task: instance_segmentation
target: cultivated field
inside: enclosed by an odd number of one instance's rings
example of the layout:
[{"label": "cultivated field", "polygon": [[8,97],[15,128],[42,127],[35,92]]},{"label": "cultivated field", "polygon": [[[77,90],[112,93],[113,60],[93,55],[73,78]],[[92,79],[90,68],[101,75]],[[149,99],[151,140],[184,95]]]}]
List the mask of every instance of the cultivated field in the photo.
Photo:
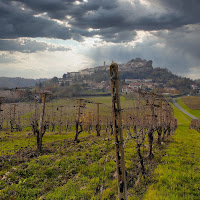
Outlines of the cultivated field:
[{"label": "cultivated field", "polygon": [[195,111],[199,111],[200,113],[200,97],[198,96],[185,96],[180,98],[183,103],[190,109]]},{"label": "cultivated field", "polygon": [[[29,103],[29,110],[24,109],[20,111],[22,113],[18,119],[16,113],[15,122],[20,121],[22,131],[10,130],[9,120],[13,118],[13,114],[8,115],[8,120],[4,118],[4,127],[0,134],[1,145],[0,150],[0,199],[102,199],[117,199],[117,182],[115,148],[114,138],[111,125],[112,120],[111,105],[112,101],[110,97],[94,97],[82,102],[80,121],[83,128],[79,135],[79,142],[74,141],[76,130],[75,123],[77,116],[79,105],[75,99],[70,99],[51,101],[46,105],[46,111],[45,120],[49,123],[43,138],[43,149],[41,152],[37,151],[37,146],[36,137],[32,132],[31,122],[35,119],[38,119],[41,112],[41,105],[39,102],[35,113],[35,102]],[[176,132],[172,135],[167,133],[158,144],[159,136],[155,128],[160,126],[166,120],[165,115],[158,114],[166,112],[163,102],[162,111],[152,109],[159,117],[159,126],[155,124],[153,135],[153,158],[149,158],[149,134],[148,130],[153,119],[151,114],[152,107],[147,104],[153,100],[148,96],[148,103],[144,98],[139,102],[142,108],[138,116],[134,110],[139,108],[137,99],[132,100],[121,97],[124,140],[125,165],[127,173],[127,177],[128,199],[195,199],[199,193],[197,186],[199,183],[199,167],[200,162],[197,150],[200,144],[200,138],[197,132],[188,128],[190,119],[175,108],[175,116],[178,120],[179,126]],[[101,129],[100,136],[97,136],[96,125],[98,121],[97,112],[97,105],[94,103],[100,103],[99,118]],[[52,131],[52,121],[56,125]],[[147,115],[151,116],[148,118],[143,118]],[[143,167],[141,163],[141,157],[143,160]],[[143,134],[139,134],[138,129]]]}]

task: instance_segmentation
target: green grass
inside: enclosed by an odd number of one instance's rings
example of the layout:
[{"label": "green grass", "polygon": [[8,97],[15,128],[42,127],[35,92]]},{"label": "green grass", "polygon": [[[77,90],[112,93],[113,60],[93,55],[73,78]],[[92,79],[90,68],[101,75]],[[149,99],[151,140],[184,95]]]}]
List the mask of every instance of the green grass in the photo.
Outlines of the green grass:
[{"label": "green grass", "polygon": [[200,136],[198,132],[194,130],[189,129],[188,126],[190,123],[190,118],[186,116],[180,111],[176,108],[174,108],[176,118],[178,119],[179,123],[178,129],[177,129],[167,150],[166,149],[166,154],[163,158],[161,164],[159,164],[154,173],[154,176],[152,180],[153,183],[150,185],[144,197],[145,200],[153,199],[156,200],[187,200],[189,199],[194,200],[198,200],[200,195],[200,190],[199,186],[200,182],[200,146]]},{"label": "green grass", "polygon": [[[29,162],[24,163],[14,167],[5,173],[5,170],[0,172],[0,177],[7,177],[0,180],[0,199],[36,199],[42,196],[46,199],[91,199],[94,195],[97,197],[99,193],[95,195],[98,185],[102,183],[102,178],[103,176],[107,187],[113,184],[113,176],[115,169],[115,163],[113,160],[112,153],[114,150],[114,146],[112,140],[102,139],[106,137],[97,138],[92,136],[79,144],[61,141],[55,144],[57,148],[57,151],[48,155],[43,155],[33,159]],[[114,187],[103,195],[113,196],[117,193],[116,188],[116,182],[114,181]],[[105,176],[104,173],[104,165],[106,159],[106,165]],[[102,140],[106,140],[103,144]]]},{"label": "green grass", "polygon": [[[90,100],[94,102],[98,102],[102,103],[106,105],[109,105],[111,108],[112,104],[112,100],[111,96],[107,97],[93,97],[87,98]],[[122,108],[130,106],[132,107],[133,105],[133,100],[131,99],[126,99],[126,98],[125,96],[121,96],[120,99],[121,106]]]},{"label": "green grass", "polygon": [[189,108],[189,107],[184,104],[181,98],[178,98],[176,102],[184,109],[191,114],[198,118],[200,118],[200,110],[193,110]]},{"label": "green grass", "polygon": [[[113,200],[117,200],[117,186],[115,170],[115,153],[113,136],[104,133],[100,137],[96,137],[95,131],[90,134],[83,132],[80,135],[81,143],[73,143],[74,131],[64,134],[45,133],[43,140],[44,146],[49,149],[54,148],[54,151],[42,154],[20,163],[11,163],[7,168],[0,171],[0,199],[14,199],[18,200],[25,199],[50,199],[60,200],[68,199],[87,200],[91,199],[96,200],[102,199]],[[147,171],[153,166],[154,171],[144,180],[138,185],[129,187],[128,194],[128,200],[143,199],[147,200],[156,199],[160,200],[165,199],[181,199],[199,199],[200,169],[200,135],[194,130],[189,129],[190,118],[173,106],[175,116],[178,120],[178,128],[173,136],[171,137],[160,147],[154,144],[155,160],[151,163],[145,163]],[[35,151],[36,145],[36,137],[26,135],[28,134],[23,132],[19,133],[15,132],[9,134],[1,133],[2,140],[0,147],[0,155],[13,154],[22,147],[31,147]],[[129,177],[133,177],[136,182],[137,166],[138,160],[134,140],[129,140],[126,145],[125,150],[125,155],[126,169]],[[101,102],[111,106],[111,97],[93,97],[89,99],[96,102]],[[122,97],[121,100],[122,107],[126,107],[131,105],[131,101]],[[56,105],[62,104],[66,100],[59,100]],[[98,188],[103,187],[102,195]]]},{"label": "green grass", "polygon": [[[0,149],[0,156],[14,154],[15,152],[23,147],[33,147],[35,150],[36,146],[36,136],[28,136],[26,132],[14,132],[10,135],[9,133],[9,136],[5,137],[4,141],[1,142]],[[72,139],[75,137],[75,133],[73,132],[69,132],[64,134],[46,133],[43,137],[43,141],[44,147],[46,143],[48,143],[58,141],[66,139]],[[89,134],[85,132],[82,132],[82,134],[80,134],[80,138],[82,138]]]}]

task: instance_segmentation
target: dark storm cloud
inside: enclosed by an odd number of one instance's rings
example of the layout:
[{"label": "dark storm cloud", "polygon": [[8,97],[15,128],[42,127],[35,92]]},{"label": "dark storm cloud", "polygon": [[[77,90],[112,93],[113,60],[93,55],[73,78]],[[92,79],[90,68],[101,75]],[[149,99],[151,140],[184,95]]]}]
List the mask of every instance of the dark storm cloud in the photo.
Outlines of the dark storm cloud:
[{"label": "dark storm cloud", "polygon": [[15,51],[23,53],[33,53],[35,52],[48,50],[49,51],[67,51],[71,49],[60,46],[49,45],[46,43],[42,42],[38,42],[34,40],[27,39],[19,40],[13,40],[8,39],[10,40],[0,40],[0,51],[8,51],[12,52]]},{"label": "dark storm cloud", "polygon": [[117,0],[109,0],[111,1],[103,0],[98,0],[100,1],[94,0],[89,0],[87,3],[82,0],[77,1],[81,4],[76,4],[74,0],[27,0],[15,0],[18,2],[22,3],[28,8],[32,9],[35,13],[47,12],[49,17],[56,19],[65,19],[65,15],[69,15],[73,17],[79,17],[83,15],[89,11],[97,11],[100,7],[106,10],[110,10],[115,7],[117,6],[116,1]]},{"label": "dark storm cloud", "polygon": [[[98,9],[90,11],[87,6],[79,6],[84,10],[83,14],[79,15],[75,15],[71,18],[70,23],[74,26],[85,28],[102,29],[110,27],[118,28],[119,33],[121,29],[126,30],[146,30],[150,31],[152,30],[173,29],[187,24],[200,22],[200,15],[198,10],[200,3],[199,1],[192,1],[191,5],[188,1],[177,1],[181,2],[179,6],[175,6],[177,3],[162,3],[166,1],[158,1],[154,0],[150,1],[152,4],[150,8],[145,7],[140,1],[135,0],[133,5],[128,1],[111,1],[115,6],[108,10],[103,8],[100,4]],[[154,8],[158,3],[164,11],[162,13],[158,7],[156,11]],[[196,12],[191,13],[193,9]],[[176,2],[175,0],[170,2]]]},{"label": "dark storm cloud", "polygon": [[143,59],[149,59],[153,60],[153,66],[156,67],[168,68],[174,73],[182,74],[186,74],[190,72],[190,67],[198,67],[200,62],[200,55],[199,51],[200,45],[200,27],[192,25],[186,27],[180,28],[175,31],[160,31],[152,36],[146,37],[142,42],[138,42],[134,45],[129,44],[125,46],[120,44],[99,46],[91,49],[85,53],[89,56],[95,61],[94,65],[102,65],[102,60],[107,61],[109,65],[112,61],[119,63],[125,63],[129,60],[139,57]]},{"label": "dark storm cloud", "polygon": [[192,24],[199,23],[200,21],[200,11],[199,13],[200,7],[200,1],[198,0],[151,0],[156,3],[160,3],[163,7],[170,9],[174,12],[178,13],[180,18],[182,18],[183,23],[186,24]]},{"label": "dark storm cloud", "polygon": [[[70,39],[72,38],[79,41],[83,41],[83,37],[90,37],[98,34],[103,40],[113,42],[115,43],[133,40],[135,34],[133,31],[140,30],[153,31],[151,30],[173,29],[188,24],[200,22],[200,2],[196,0],[187,1],[189,0],[150,0],[151,5],[150,9],[146,7],[137,0],[133,1],[133,5],[130,1],[104,0],[90,0],[86,1],[80,0],[78,5],[74,0],[18,0],[12,1],[0,0],[0,38],[36,37],[44,37],[64,39]],[[70,24],[70,28],[61,25],[52,19],[56,19]],[[155,5],[160,5],[164,12],[160,12],[159,8],[155,9]],[[36,17],[33,15],[39,15],[43,13],[46,18],[40,16]],[[89,32],[89,28],[95,29]],[[109,29],[109,34],[107,33],[107,29]],[[127,33],[132,30],[130,34]],[[67,19],[66,16],[70,16]],[[120,36],[116,36],[117,33]]]},{"label": "dark storm cloud", "polygon": [[196,59],[200,60],[200,25],[187,25],[189,26],[182,27],[172,31],[160,31],[154,34],[159,40],[161,42],[167,44],[168,47],[172,48],[177,50],[177,52],[182,52],[183,56],[187,56],[186,55],[190,56],[194,59]]},{"label": "dark storm cloud", "polygon": [[55,22],[50,20],[39,17],[37,17],[33,16],[33,12],[23,10],[18,7],[20,5],[13,4],[9,2],[4,3],[4,1],[0,1],[0,38],[6,38],[31,37],[47,37],[51,38],[70,39],[71,35],[69,29],[66,27],[62,26]]},{"label": "dark storm cloud", "polygon": [[[149,0],[150,6],[146,6],[138,0],[133,1],[107,0],[79,0],[78,2],[73,0],[0,0],[0,38],[36,37],[43,37],[65,39],[73,39],[79,41],[83,41],[85,37],[100,36],[101,39],[107,42],[119,43],[132,41],[136,35],[135,31],[140,30],[150,31],[167,29],[172,30],[188,24],[200,23],[200,4],[199,0]],[[56,20],[67,23],[69,27],[60,24]]]},{"label": "dark storm cloud", "polygon": [[[137,0],[133,1],[132,5],[130,1],[104,0],[88,0],[88,2],[84,2],[83,0],[79,0],[80,4],[75,4],[73,0],[17,0],[17,2],[21,2],[28,8],[32,9],[33,12],[37,13],[41,13],[46,12],[50,18],[64,20],[66,15],[71,16],[70,23],[78,27],[87,28],[95,28],[122,27],[127,29],[138,30],[157,30],[165,28],[172,28],[190,23],[196,23],[200,21],[200,17],[199,10],[200,4],[198,0],[190,0],[192,1],[184,0],[148,0],[152,5],[152,7],[148,9],[142,4]],[[158,14],[160,10],[155,10],[155,12],[151,12],[155,4],[160,4],[164,8],[166,7],[168,12]],[[140,16],[139,18],[136,16]]]}]

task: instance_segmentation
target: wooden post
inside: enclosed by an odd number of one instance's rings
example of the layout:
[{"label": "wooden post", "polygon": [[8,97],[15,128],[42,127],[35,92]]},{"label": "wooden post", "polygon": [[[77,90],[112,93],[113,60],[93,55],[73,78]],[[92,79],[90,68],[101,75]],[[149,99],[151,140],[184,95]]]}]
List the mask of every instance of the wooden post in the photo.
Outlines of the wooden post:
[{"label": "wooden post", "polygon": [[34,123],[36,126],[37,122],[37,118],[38,104],[36,97],[35,100],[35,108],[34,119]]},{"label": "wooden post", "polygon": [[154,158],[153,151],[153,141],[154,137],[153,136],[155,129],[155,108],[154,110],[155,106],[154,108],[155,98],[154,93],[152,93],[152,99],[150,107],[151,111],[151,123],[150,128],[148,132],[148,136],[149,148],[149,153],[148,158],[150,159]]},{"label": "wooden post", "polygon": [[[14,130],[15,121],[16,109],[16,104],[13,104],[13,108],[12,108],[10,110],[10,127],[12,133]],[[12,115],[12,109],[13,109],[13,116]]]},{"label": "wooden post", "polygon": [[100,136],[100,130],[101,130],[99,116],[99,108],[101,103],[96,103],[97,105],[97,121],[96,128],[97,136]]},{"label": "wooden post", "polygon": [[16,123],[16,128],[15,126],[16,131],[22,131],[21,125],[21,121],[20,117],[21,113],[20,111],[17,112]]},{"label": "wooden post", "polygon": [[14,124],[16,121],[16,104],[14,104],[13,107],[13,114]]},{"label": "wooden post", "polygon": [[168,112],[167,105],[167,101],[164,102],[164,107],[163,112],[164,110],[163,115],[163,123],[164,121],[163,133],[162,140],[164,140],[167,132],[168,120]]},{"label": "wooden post", "polygon": [[0,97],[0,132],[3,128],[3,118],[2,111],[3,113],[2,106],[2,99],[5,97]]},{"label": "wooden post", "polygon": [[51,131],[54,132],[55,130],[55,119],[54,121],[55,117],[55,113],[54,108],[52,103],[52,112],[51,110],[52,114],[51,127]]},{"label": "wooden post", "polygon": [[61,134],[62,130],[62,116],[63,116],[62,112],[63,114],[62,110],[64,106],[60,106],[57,108],[60,108],[60,113],[59,126],[59,134]]},{"label": "wooden post", "polygon": [[160,97],[160,101],[159,104],[160,108],[158,112],[159,120],[158,118],[159,122],[157,130],[158,135],[157,142],[160,146],[161,142],[161,138],[163,129],[163,108],[162,103],[163,105],[162,97]]},{"label": "wooden post", "polygon": [[42,138],[46,130],[46,126],[45,128],[44,123],[45,111],[46,99],[47,93],[42,93],[42,112],[40,118],[39,132],[37,134],[37,150],[41,152],[42,150]]},{"label": "wooden post", "polygon": [[39,128],[40,132],[43,132],[44,119],[45,113],[46,97],[46,93],[43,93],[42,96],[42,112],[40,118],[40,124]]},{"label": "wooden post", "polygon": [[[74,141],[79,142],[78,138],[79,134],[83,131],[81,123],[80,123],[81,109],[82,105],[81,107],[81,103],[83,99],[79,98],[78,101],[78,110],[76,124],[76,133]],[[80,129],[79,131],[79,127],[80,125]]]},{"label": "wooden post", "polygon": [[76,132],[78,135],[79,127],[80,120],[81,106],[81,98],[79,98],[78,101],[78,108],[77,119]]},{"label": "wooden post", "polygon": [[112,102],[112,106],[113,114],[112,116],[113,120],[114,136],[115,140],[116,160],[116,164],[118,181],[118,196],[119,200],[127,200],[127,189],[126,176],[125,165],[124,156],[123,141],[123,137],[121,125],[122,125],[121,116],[120,96],[119,95],[119,83],[118,66],[116,63],[112,63],[110,66],[111,87]]}]

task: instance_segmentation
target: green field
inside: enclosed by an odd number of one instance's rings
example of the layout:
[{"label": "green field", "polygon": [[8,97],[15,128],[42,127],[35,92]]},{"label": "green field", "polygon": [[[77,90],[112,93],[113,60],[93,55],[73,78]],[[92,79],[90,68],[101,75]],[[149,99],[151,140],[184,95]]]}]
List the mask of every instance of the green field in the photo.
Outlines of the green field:
[{"label": "green field", "polygon": [[200,136],[198,132],[194,130],[189,129],[188,127],[190,123],[190,118],[174,107],[175,116],[178,120],[179,125],[177,130],[172,138],[172,141],[166,150],[166,154],[163,158],[161,164],[159,164],[154,173],[153,182],[145,194],[144,199],[161,199],[165,200],[170,199],[185,199],[183,200],[192,199],[199,199],[200,192],[199,188],[200,180],[200,150]]},{"label": "green field", "polygon": [[[73,131],[67,133],[63,132],[62,134],[45,133],[43,141],[44,143],[44,149],[43,153],[35,153],[36,145],[36,138],[26,132],[22,133],[1,133],[0,159],[0,199],[47,199],[51,200],[74,199],[80,200],[101,199],[113,200],[117,199],[117,185],[115,169],[115,153],[113,136],[103,130],[100,137],[97,137],[95,132],[88,133],[83,131],[80,135],[80,143],[72,142],[75,134]],[[136,152],[134,140],[129,140],[125,148],[125,154],[126,168],[128,176],[128,200],[141,199],[159,199],[199,199],[200,193],[199,189],[200,179],[200,135],[194,130],[189,129],[190,118],[173,106],[175,116],[178,120],[178,128],[173,136],[169,137],[161,146],[154,145],[154,151],[155,157],[153,161],[145,160],[145,165],[149,175],[136,184],[138,167],[137,166],[138,160]],[[107,97],[94,97],[89,100],[110,104],[111,99]],[[121,103],[123,107],[131,106],[131,102],[123,97]],[[62,104],[62,100],[56,104],[58,105]],[[126,130],[123,137],[126,138]]]}]

